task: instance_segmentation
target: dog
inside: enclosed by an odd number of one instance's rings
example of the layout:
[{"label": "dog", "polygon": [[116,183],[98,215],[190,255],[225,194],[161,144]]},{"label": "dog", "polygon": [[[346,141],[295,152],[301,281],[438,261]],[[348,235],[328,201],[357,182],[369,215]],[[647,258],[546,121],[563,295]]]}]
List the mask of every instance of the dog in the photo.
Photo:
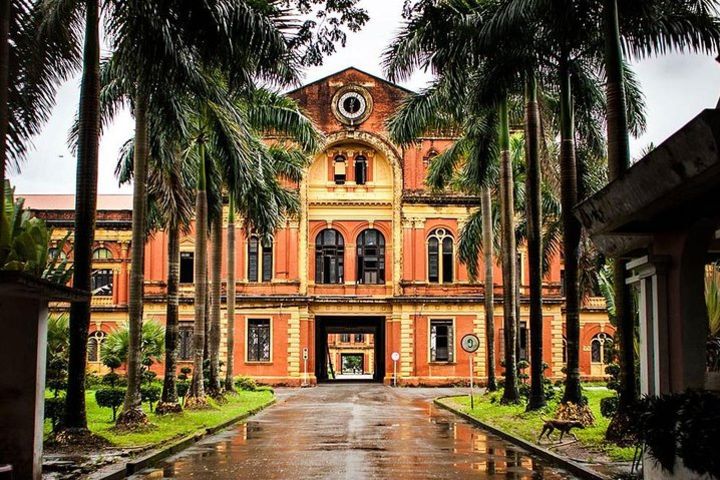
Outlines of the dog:
[{"label": "dog", "polygon": [[574,428],[584,429],[584,425],[580,421],[565,420],[551,419],[549,420],[542,418],[544,422],[541,433],[538,438],[538,444],[544,435],[549,440],[551,440],[550,435],[557,429],[560,433],[559,441],[562,441],[564,435],[567,434],[571,435],[577,441],[577,436],[570,431]]}]

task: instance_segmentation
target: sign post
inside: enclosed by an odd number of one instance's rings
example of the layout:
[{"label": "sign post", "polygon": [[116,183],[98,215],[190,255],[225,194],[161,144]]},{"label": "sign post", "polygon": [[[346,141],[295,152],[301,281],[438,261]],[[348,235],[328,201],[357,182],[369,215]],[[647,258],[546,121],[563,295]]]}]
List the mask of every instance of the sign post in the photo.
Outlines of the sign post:
[{"label": "sign post", "polygon": [[474,354],[478,349],[480,345],[478,337],[473,334],[465,334],[461,340],[461,346],[465,352],[469,353],[469,367],[470,401],[471,410],[474,409],[473,388],[474,386],[473,377],[474,363],[473,365]]},{"label": "sign post", "polygon": [[397,362],[400,358],[400,356],[398,352],[394,352],[391,354],[391,358],[393,361],[393,386],[397,388]]},{"label": "sign post", "polygon": [[307,374],[308,364],[309,352],[307,347],[306,346],[303,350],[304,369],[303,382],[303,386],[308,386],[308,372]]}]

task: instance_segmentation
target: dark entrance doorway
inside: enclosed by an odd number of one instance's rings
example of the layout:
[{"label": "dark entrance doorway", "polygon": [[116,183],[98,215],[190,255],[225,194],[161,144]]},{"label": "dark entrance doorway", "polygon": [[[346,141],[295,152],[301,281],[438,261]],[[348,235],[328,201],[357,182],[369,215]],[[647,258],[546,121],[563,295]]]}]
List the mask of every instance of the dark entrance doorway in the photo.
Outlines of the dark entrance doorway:
[{"label": "dark entrance doorway", "polygon": [[[385,319],[381,317],[352,317],[318,316],[315,320],[315,374],[318,382],[339,381],[351,381],[335,378],[328,372],[342,369],[342,365],[336,365],[337,362],[329,362],[328,334],[348,335],[372,335],[374,348],[373,349],[372,382],[382,382],[385,374]],[[365,368],[370,366],[365,364]]]}]

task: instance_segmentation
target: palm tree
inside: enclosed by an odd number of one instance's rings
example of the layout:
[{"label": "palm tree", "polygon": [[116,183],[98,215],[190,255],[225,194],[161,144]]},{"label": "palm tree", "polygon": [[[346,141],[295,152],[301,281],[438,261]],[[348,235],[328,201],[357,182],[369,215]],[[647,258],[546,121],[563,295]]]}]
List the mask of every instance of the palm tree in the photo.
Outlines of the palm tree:
[{"label": "palm tree", "polygon": [[[179,140],[171,138],[176,129],[167,129],[167,123],[160,119],[152,119],[151,126],[152,137],[148,173],[148,195],[147,199],[148,211],[146,233],[150,235],[160,229],[166,229],[168,245],[168,271],[165,340],[165,370],[161,401],[156,409],[156,413],[167,413],[176,412],[181,409],[177,396],[176,379],[178,348],[178,335],[180,234],[188,231],[192,215],[191,196],[193,185],[192,169],[182,156]],[[132,180],[134,151],[132,139],[123,146],[115,173],[122,185]]]},{"label": "palm tree", "polygon": [[210,350],[210,363],[209,388],[211,396],[218,397],[221,391],[220,370],[220,359],[219,352],[221,336],[221,288],[222,280],[221,276],[222,262],[222,236],[223,218],[222,214],[216,214],[211,222],[211,260],[210,258],[211,274],[210,311],[210,336],[209,340]]},{"label": "palm tree", "polygon": [[233,370],[234,360],[234,338],[235,308],[237,289],[236,275],[235,272],[236,265],[235,248],[235,202],[234,195],[231,191],[229,194],[227,232],[227,282],[226,286],[227,296],[227,328],[226,335],[227,346],[224,387],[226,391],[231,392],[235,391]]},{"label": "palm tree", "polygon": [[482,243],[483,247],[485,271],[483,280],[485,297],[484,302],[486,320],[485,325],[486,329],[487,347],[487,376],[488,374],[487,387],[488,391],[493,391],[497,390],[495,374],[495,335],[494,312],[493,245],[493,229],[491,188],[485,185],[481,190]]}]

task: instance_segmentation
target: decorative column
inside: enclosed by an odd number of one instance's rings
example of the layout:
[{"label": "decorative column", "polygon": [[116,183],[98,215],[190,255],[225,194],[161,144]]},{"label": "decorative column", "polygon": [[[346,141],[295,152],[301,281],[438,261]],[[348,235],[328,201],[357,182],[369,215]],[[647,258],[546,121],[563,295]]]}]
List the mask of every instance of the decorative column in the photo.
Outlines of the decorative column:
[{"label": "decorative column", "polygon": [[302,361],[301,356],[302,349],[300,343],[301,334],[300,333],[300,314],[295,307],[290,313],[288,320],[287,339],[288,344],[287,359],[287,374],[291,377],[300,377],[301,370],[300,363]]},{"label": "decorative column", "polygon": [[405,378],[414,376],[414,364],[413,360],[414,346],[413,324],[414,320],[408,312],[404,312],[401,314],[393,314],[393,322],[400,322],[400,359],[399,378]]}]

